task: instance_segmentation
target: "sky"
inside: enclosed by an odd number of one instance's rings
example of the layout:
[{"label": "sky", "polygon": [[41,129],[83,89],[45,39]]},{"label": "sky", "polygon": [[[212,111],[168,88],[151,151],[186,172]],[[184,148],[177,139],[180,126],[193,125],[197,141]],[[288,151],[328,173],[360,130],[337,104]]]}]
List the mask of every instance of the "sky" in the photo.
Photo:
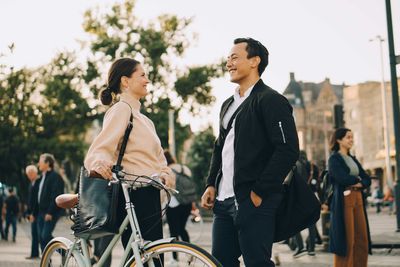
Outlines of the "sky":
[{"label": "sky", "polygon": [[[385,0],[217,0],[137,0],[135,15],[144,23],[164,13],[174,14],[179,17],[194,18],[190,30],[198,35],[197,41],[193,43],[184,56],[185,64],[192,65],[213,63],[226,56],[231,48],[233,40],[238,37],[252,37],[259,40],[268,48],[270,55],[269,65],[262,76],[264,82],[279,92],[283,92],[289,81],[289,73],[294,71],[296,80],[310,82],[320,82],[327,78],[334,84],[351,84],[381,79],[379,43],[368,41],[379,35],[387,39]],[[6,52],[8,44],[15,43],[14,55],[0,58],[0,63],[10,64],[16,67],[33,67],[48,63],[58,51],[80,49],[79,40],[87,40],[88,36],[82,30],[83,12],[98,5],[104,7],[123,0],[35,0],[0,0],[0,52]],[[218,113],[223,100],[232,95],[235,87],[226,77],[213,81],[213,94],[218,98],[209,114],[197,119],[183,118],[184,122],[191,122],[192,130],[196,131],[203,128],[210,122],[217,130],[218,120]],[[392,11],[396,54],[400,55],[400,1],[393,0]],[[390,79],[387,41],[383,43],[384,75],[386,81]]]}]

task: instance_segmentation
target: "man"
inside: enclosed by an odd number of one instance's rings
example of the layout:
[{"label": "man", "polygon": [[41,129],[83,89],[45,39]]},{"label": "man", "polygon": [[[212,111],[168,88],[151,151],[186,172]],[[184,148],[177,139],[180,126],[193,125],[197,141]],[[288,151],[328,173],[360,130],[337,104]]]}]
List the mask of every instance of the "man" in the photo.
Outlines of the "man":
[{"label": "man", "polygon": [[268,64],[268,50],[259,42],[250,38],[241,38],[234,40],[234,45],[229,54],[226,66],[229,72],[232,82],[238,84],[235,94],[223,103],[220,115],[220,132],[215,144],[206,189],[202,197],[202,206],[209,209],[213,208],[214,214],[212,246],[212,254],[226,267],[239,266],[239,258],[242,253],[246,267],[261,266],[275,266],[270,258],[274,236],[275,222],[275,215],[282,198],[282,182],[295,163],[299,155],[297,134],[290,104],[283,96],[264,84],[260,77]]},{"label": "man", "polygon": [[12,241],[16,243],[17,222],[19,210],[19,201],[17,197],[14,192],[13,188],[12,187],[8,189],[9,193],[5,201],[6,207],[6,217],[5,236],[5,240],[8,240],[9,227],[12,226]]},{"label": "man", "polygon": [[38,200],[38,191],[39,187],[40,179],[38,179],[38,171],[36,165],[27,166],[25,171],[26,175],[30,182],[29,188],[28,205],[27,216],[28,214],[28,219],[31,223],[31,234],[32,238],[31,243],[31,252],[30,256],[26,257],[26,259],[34,259],[39,257],[39,246],[38,229],[37,225],[38,205],[37,206]]},{"label": "man", "polygon": [[54,169],[55,160],[53,155],[46,153],[41,155],[38,165],[42,174],[38,190],[38,214],[37,219],[38,233],[41,250],[44,251],[46,245],[52,238],[52,233],[56,225],[61,209],[56,206],[55,199],[58,195],[62,194],[64,190],[64,183],[61,177]]},{"label": "man", "polygon": [[[294,238],[296,245],[296,250],[292,257],[297,258],[303,256],[308,250],[308,255],[315,256],[315,251],[316,229],[316,225],[314,224],[309,227],[308,226],[309,234],[307,241],[306,240],[307,246],[307,250],[304,249],[304,245],[302,236],[301,231],[296,234]],[[312,165],[308,160],[306,152],[302,150],[300,153],[299,159],[296,163],[298,175],[307,182],[311,189],[312,187],[311,171]]]}]

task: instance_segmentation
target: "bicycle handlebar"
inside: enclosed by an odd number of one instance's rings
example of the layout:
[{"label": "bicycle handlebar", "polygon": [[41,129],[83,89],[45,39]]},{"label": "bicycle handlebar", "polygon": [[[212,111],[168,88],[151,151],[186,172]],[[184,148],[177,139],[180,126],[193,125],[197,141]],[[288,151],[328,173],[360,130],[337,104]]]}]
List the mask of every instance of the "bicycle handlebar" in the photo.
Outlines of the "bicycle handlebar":
[{"label": "bicycle handlebar", "polygon": [[[110,180],[110,184],[123,182],[128,183],[132,183],[132,186],[137,187],[142,187],[150,185],[161,190],[164,190],[170,194],[175,194],[179,193],[179,191],[175,189],[168,187],[162,183],[160,178],[158,175],[154,175],[151,177],[144,175],[138,175],[129,173],[122,170],[117,170],[117,169],[113,167],[112,170],[112,179]],[[99,178],[104,179],[100,174],[94,171],[90,171],[90,175],[89,176],[93,178]],[[130,180],[123,178],[126,176],[130,176],[135,178],[133,180],[129,179]]]}]

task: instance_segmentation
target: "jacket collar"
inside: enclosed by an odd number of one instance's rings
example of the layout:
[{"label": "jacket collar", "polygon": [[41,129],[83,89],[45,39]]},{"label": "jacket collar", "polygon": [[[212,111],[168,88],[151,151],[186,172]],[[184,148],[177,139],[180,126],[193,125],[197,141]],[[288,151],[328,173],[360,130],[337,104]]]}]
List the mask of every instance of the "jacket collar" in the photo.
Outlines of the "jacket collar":
[{"label": "jacket collar", "polygon": [[221,109],[220,120],[220,124],[222,123],[222,119],[223,119],[229,107],[233,102],[234,101],[234,97],[232,96],[228,98],[225,102]]},{"label": "jacket collar", "polygon": [[[254,86],[250,94],[242,104],[242,105],[248,101],[252,98],[259,92],[263,90],[266,86],[263,82],[261,78],[260,78]],[[234,100],[234,96],[231,96],[226,100],[221,109],[220,120],[220,126],[222,126],[222,121],[229,107],[233,102]]]},{"label": "jacket collar", "polygon": [[255,91],[259,91],[266,87],[266,86],[263,82],[261,78],[260,78],[256,84],[255,84],[253,89],[251,95],[255,95],[254,94]]}]

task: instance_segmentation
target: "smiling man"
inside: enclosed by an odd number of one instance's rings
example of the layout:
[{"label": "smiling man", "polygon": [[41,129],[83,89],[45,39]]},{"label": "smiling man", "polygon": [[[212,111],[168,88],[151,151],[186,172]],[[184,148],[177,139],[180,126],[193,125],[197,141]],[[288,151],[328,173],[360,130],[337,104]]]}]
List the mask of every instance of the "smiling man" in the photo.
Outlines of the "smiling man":
[{"label": "smiling man", "polygon": [[239,258],[242,254],[246,267],[275,266],[271,259],[271,253],[275,227],[275,216],[282,199],[282,182],[298,158],[299,153],[297,132],[292,114],[292,108],[286,98],[264,84],[260,77],[268,64],[268,51],[260,42],[250,38],[239,38],[234,40],[234,45],[229,54],[226,66],[229,72],[232,82],[238,85],[234,94],[223,103],[220,115],[220,130],[218,138],[215,143],[206,189],[202,197],[202,207],[214,210],[212,253],[225,267],[239,266]]}]

